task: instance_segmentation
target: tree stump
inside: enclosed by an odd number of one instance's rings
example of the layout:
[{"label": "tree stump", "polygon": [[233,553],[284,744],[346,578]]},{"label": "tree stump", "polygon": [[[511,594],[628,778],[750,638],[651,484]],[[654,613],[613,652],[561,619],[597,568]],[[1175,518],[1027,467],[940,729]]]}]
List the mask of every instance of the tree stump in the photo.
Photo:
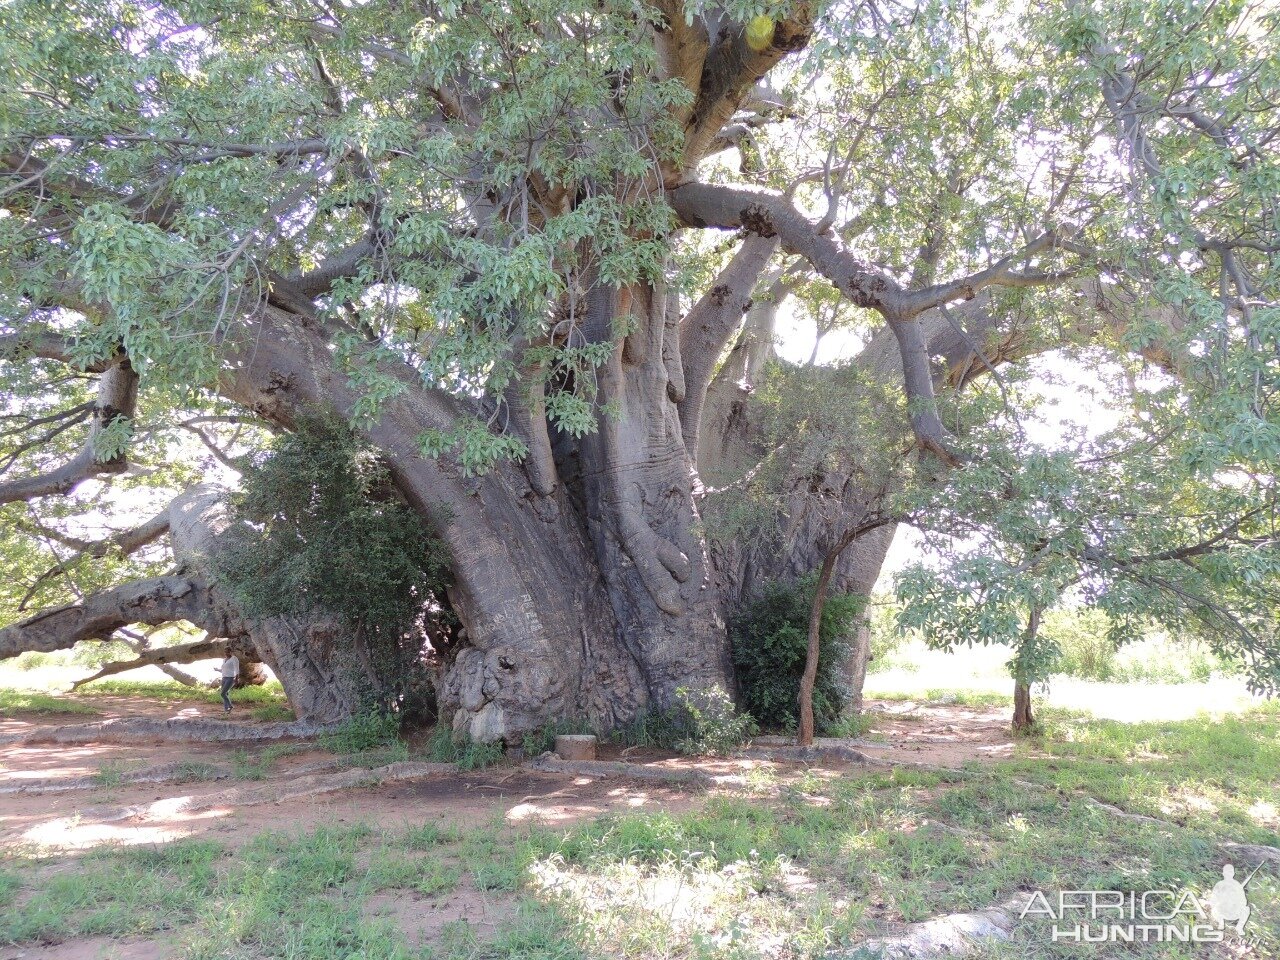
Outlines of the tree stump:
[{"label": "tree stump", "polygon": [[597,743],[597,737],[593,735],[560,735],[555,738],[555,753],[562,759],[568,761],[590,761],[596,759]]}]

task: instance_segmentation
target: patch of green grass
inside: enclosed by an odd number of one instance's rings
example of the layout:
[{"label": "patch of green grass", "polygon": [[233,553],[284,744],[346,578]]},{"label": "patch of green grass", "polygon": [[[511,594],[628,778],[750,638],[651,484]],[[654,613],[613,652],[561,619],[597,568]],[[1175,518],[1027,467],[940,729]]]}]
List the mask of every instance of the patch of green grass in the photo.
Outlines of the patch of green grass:
[{"label": "patch of green grass", "polygon": [[399,741],[399,721],[394,715],[375,712],[368,712],[351,718],[324,734],[318,741],[323,748],[339,754],[355,754],[373,750],[383,749]]},{"label": "patch of green grass", "polygon": [[17,943],[36,940],[55,942],[75,936],[146,934],[179,927],[191,920],[214,890],[214,860],[222,855],[220,846],[202,841],[179,841],[162,848],[125,848],[86,855],[84,863],[72,871],[58,873],[42,881],[20,911],[0,912],[0,942]]},{"label": "patch of green grass", "polygon": [[420,861],[420,870],[412,885],[415,891],[425,896],[436,896],[452,892],[456,888],[461,876],[461,869],[438,858],[431,857]]},{"label": "patch of green grass", "polygon": [[[387,835],[361,826],[324,827],[299,836],[259,835],[229,858],[213,843],[104,850],[86,857],[74,872],[55,873],[18,866],[0,876],[0,905],[25,887],[21,919],[0,910],[0,942],[55,940],[91,931],[117,935],[179,929],[189,957],[316,958],[361,956],[399,960],[412,956],[398,932],[363,915],[367,899],[378,890],[411,890],[423,897],[445,896],[465,878],[481,891],[513,893],[518,912],[495,931],[455,924],[427,947],[430,956],[455,958],[721,957],[849,955],[860,941],[886,925],[990,906],[1032,889],[1203,890],[1221,876],[1222,839],[1277,842],[1263,824],[1280,800],[1280,709],[1270,706],[1226,721],[1123,725],[1046,711],[1044,732],[1015,759],[952,773],[902,768],[829,777],[780,772],[770,793],[713,794],[682,812],[633,812],[557,830],[495,822],[470,829],[427,823]],[[1280,885],[1267,867],[1248,885],[1257,956],[1280,956]],[[1052,941],[1042,923],[1015,921],[1010,945],[985,948],[981,956],[1076,960],[1079,947]],[[1088,801],[1092,795],[1132,810],[1149,795],[1155,807],[1181,801],[1189,812],[1154,810],[1175,826],[1117,818]],[[1179,955],[1152,944],[1125,953],[1140,960]],[[1214,804],[1201,811],[1190,799]]]},{"label": "patch of green grass", "polygon": [[0,716],[13,716],[26,713],[47,714],[67,714],[98,715],[100,711],[89,705],[65,697],[24,690],[0,689]]},{"label": "patch of green grass", "polygon": [[513,891],[518,887],[524,869],[517,863],[506,861],[500,862],[481,863],[471,870],[472,881],[476,888],[483,891]]},{"label": "patch of green grass", "polygon": [[223,771],[211,764],[192,760],[179,761],[174,770],[174,779],[180,783],[215,780],[224,775]]},{"label": "patch of green grass", "polygon": [[300,749],[298,746],[287,744],[276,744],[251,752],[243,748],[236,749],[232,756],[232,774],[237,780],[260,780],[265,778],[279,758]]},{"label": "patch of green grass", "polygon": [[1080,791],[1131,812],[1146,814],[1244,842],[1280,845],[1280,833],[1260,823],[1256,810],[1280,807],[1280,705],[1269,703],[1244,713],[1214,718],[1204,715],[1188,720],[1128,724],[1053,710],[1042,711],[1043,732],[1031,744],[1049,757],[1028,757],[1000,764],[999,772],[1065,791]]},{"label": "patch of green grass", "polygon": [[252,710],[251,715],[254,720],[262,722],[293,722],[296,718],[294,712],[287,704],[276,704],[272,703]]},{"label": "patch of green grass", "polygon": [[[144,681],[104,678],[77,688],[76,697],[122,696],[146,698],[168,701],[187,701],[217,704],[221,702],[218,690],[201,686],[188,686],[175,681]],[[238,705],[263,705],[288,706],[282,687],[277,680],[262,685],[239,688],[231,692],[232,699]]]},{"label": "patch of green grass", "polygon": [[874,728],[876,717],[868,712],[858,714],[852,714],[842,717],[823,731],[822,735],[827,737],[856,739],[862,737]]},{"label": "patch of green grass", "polygon": [[467,738],[456,740],[447,728],[440,726],[434,730],[426,745],[426,753],[431,761],[441,763],[454,763],[460,771],[472,771],[486,768],[502,762],[506,753],[500,743],[479,743]]},{"label": "patch of green grass", "polygon": [[413,886],[421,872],[419,861],[392,850],[381,848],[372,853],[365,880],[371,890],[407,888]]},{"label": "patch of green grass", "polygon": [[483,955],[514,960],[533,958],[540,960],[578,960],[586,955],[574,940],[571,922],[557,910],[548,905],[531,900],[521,902],[516,916],[500,924],[495,936],[485,947]]},{"label": "patch of green grass", "polygon": [[22,879],[18,874],[5,870],[0,870],[0,907],[7,906],[15,898],[17,890],[22,886]]},{"label": "patch of green grass", "polygon": [[117,760],[108,760],[102,764],[93,776],[94,781],[101,787],[110,789],[123,785],[126,774],[138,768],[137,762]]},{"label": "patch of green grass", "polygon": [[609,736],[610,742],[626,747],[644,747],[668,750],[675,750],[677,745],[689,737],[692,729],[690,718],[685,710],[676,708],[665,710],[652,710],[642,714],[630,723],[611,732]]},{"label": "patch of green grass", "polygon": [[425,823],[408,829],[401,835],[400,844],[407,849],[414,850],[431,850],[438,846],[456,843],[462,838],[460,833],[454,826],[442,826],[436,823]]}]

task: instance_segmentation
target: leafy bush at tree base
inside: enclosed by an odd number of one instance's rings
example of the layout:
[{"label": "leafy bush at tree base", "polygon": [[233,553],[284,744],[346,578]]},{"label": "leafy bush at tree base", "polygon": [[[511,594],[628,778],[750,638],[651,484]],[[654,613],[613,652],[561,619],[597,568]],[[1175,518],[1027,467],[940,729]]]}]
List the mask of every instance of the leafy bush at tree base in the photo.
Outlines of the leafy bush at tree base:
[{"label": "leafy bush at tree base", "polygon": [[[743,708],[765,729],[795,730],[799,717],[798,694],[806,657],[808,626],[814,590],[812,580],[799,585],[778,583],[769,585],[730,622],[730,635]],[[815,725],[821,733],[831,728],[837,721],[844,702],[839,683],[839,661],[847,652],[845,639],[851,636],[866,599],[853,594],[830,594],[826,600],[820,630],[819,663],[813,698]]]},{"label": "leafy bush at tree base", "polygon": [[[449,555],[445,545],[398,495],[385,462],[340,417],[310,412],[299,419],[294,431],[277,439],[267,454],[245,471],[243,492],[235,503],[238,537],[217,557],[217,575],[250,616],[264,617],[325,611],[351,629],[367,654],[377,688],[367,692],[371,709],[405,715],[428,715],[434,711],[434,696],[424,660],[424,632],[442,631],[453,618],[442,602],[448,577]],[[369,672],[362,665],[352,664],[358,677]]]}]

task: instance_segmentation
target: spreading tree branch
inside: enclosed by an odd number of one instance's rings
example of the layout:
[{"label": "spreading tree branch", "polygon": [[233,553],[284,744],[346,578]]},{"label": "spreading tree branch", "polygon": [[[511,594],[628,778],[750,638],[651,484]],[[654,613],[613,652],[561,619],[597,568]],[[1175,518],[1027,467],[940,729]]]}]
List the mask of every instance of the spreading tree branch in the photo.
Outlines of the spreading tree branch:
[{"label": "spreading tree branch", "polygon": [[30,600],[41,584],[66,572],[86,558],[101,558],[116,552],[129,555],[154,542],[169,531],[169,507],[162,511],[142,524],[85,546],[75,555],[47,570],[38,577],[28,590],[18,607],[20,611],[25,610]]},{"label": "spreading tree branch", "polygon": [[729,340],[741,327],[743,318],[752,305],[752,295],[761,274],[778,247],[778,240],[749,233],[742,246],[705,294],[692,308],[680,326],[679,339],[683,373],[684,397],[679,406],[682,429],[688,454],[696,460],[699,427],[706,394],[717,364]]},{"label": "spreading tree branch", "polygon": [[167,575],[128,583],[87,597],[83,601],[42,611],[27,619],[0,629],[0,658],[12,657],[27,651],[47,652],[69,648],[81,640],[108,640],[117,629],[136,623],[165,623],[182,620],[198,623],[207,620],[212,607],[207,586],[199,579],[177,575]]},{"label": "spreading tree branch", "polygon": [[70,460],[51,471],[0,483],[0,504],[52,495],[64,495],[70,493],[84,481],[96,476],[123,472],[129,464],[123,451],[104,456],[99,453],[100,437],[119,420],[131,421],[136,409],[138,377],[127,360],[115,364],[105,370],[99,378],[98,393],[86,442],[80,452]]},{"label": "spreading tree branch", "polygon": [[205,640],[153,649],[137,649],[138,656],[134,660],[113,662],[102,666],[94,675],[72,682],[72,690],[104,677],[114,675],[147,666],[167,667],[176,664],[187,664],[201,660],[227,656],[234,650],[240,650],[235,641],[228,639]]}]

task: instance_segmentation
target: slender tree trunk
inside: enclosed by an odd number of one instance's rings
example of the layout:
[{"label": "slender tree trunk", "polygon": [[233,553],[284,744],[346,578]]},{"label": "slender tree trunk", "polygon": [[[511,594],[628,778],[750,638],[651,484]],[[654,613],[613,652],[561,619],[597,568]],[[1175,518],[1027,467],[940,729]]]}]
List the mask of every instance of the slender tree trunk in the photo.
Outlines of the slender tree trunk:
[{"label": "slender tree trunk", "polygon": [[870,624],[866,615],[859,615],[854,634],[847,657],[847,695],[843,713],[848,716],[856,716],[862,713],[864,705],[864,686],[871,658],[870,641]]},{"label": "slender tree trunk", "polygon": [[799,696],[800,720],[797,742],[802,746],[811,745],[815,736],[813,705],[813,693],[819,665],[821,625],[825,603],[833,572],[840,553],[840,547],[827,554],[823,561],[815,586],[808,627],[807,645],[805,666],[800,685]]}]

